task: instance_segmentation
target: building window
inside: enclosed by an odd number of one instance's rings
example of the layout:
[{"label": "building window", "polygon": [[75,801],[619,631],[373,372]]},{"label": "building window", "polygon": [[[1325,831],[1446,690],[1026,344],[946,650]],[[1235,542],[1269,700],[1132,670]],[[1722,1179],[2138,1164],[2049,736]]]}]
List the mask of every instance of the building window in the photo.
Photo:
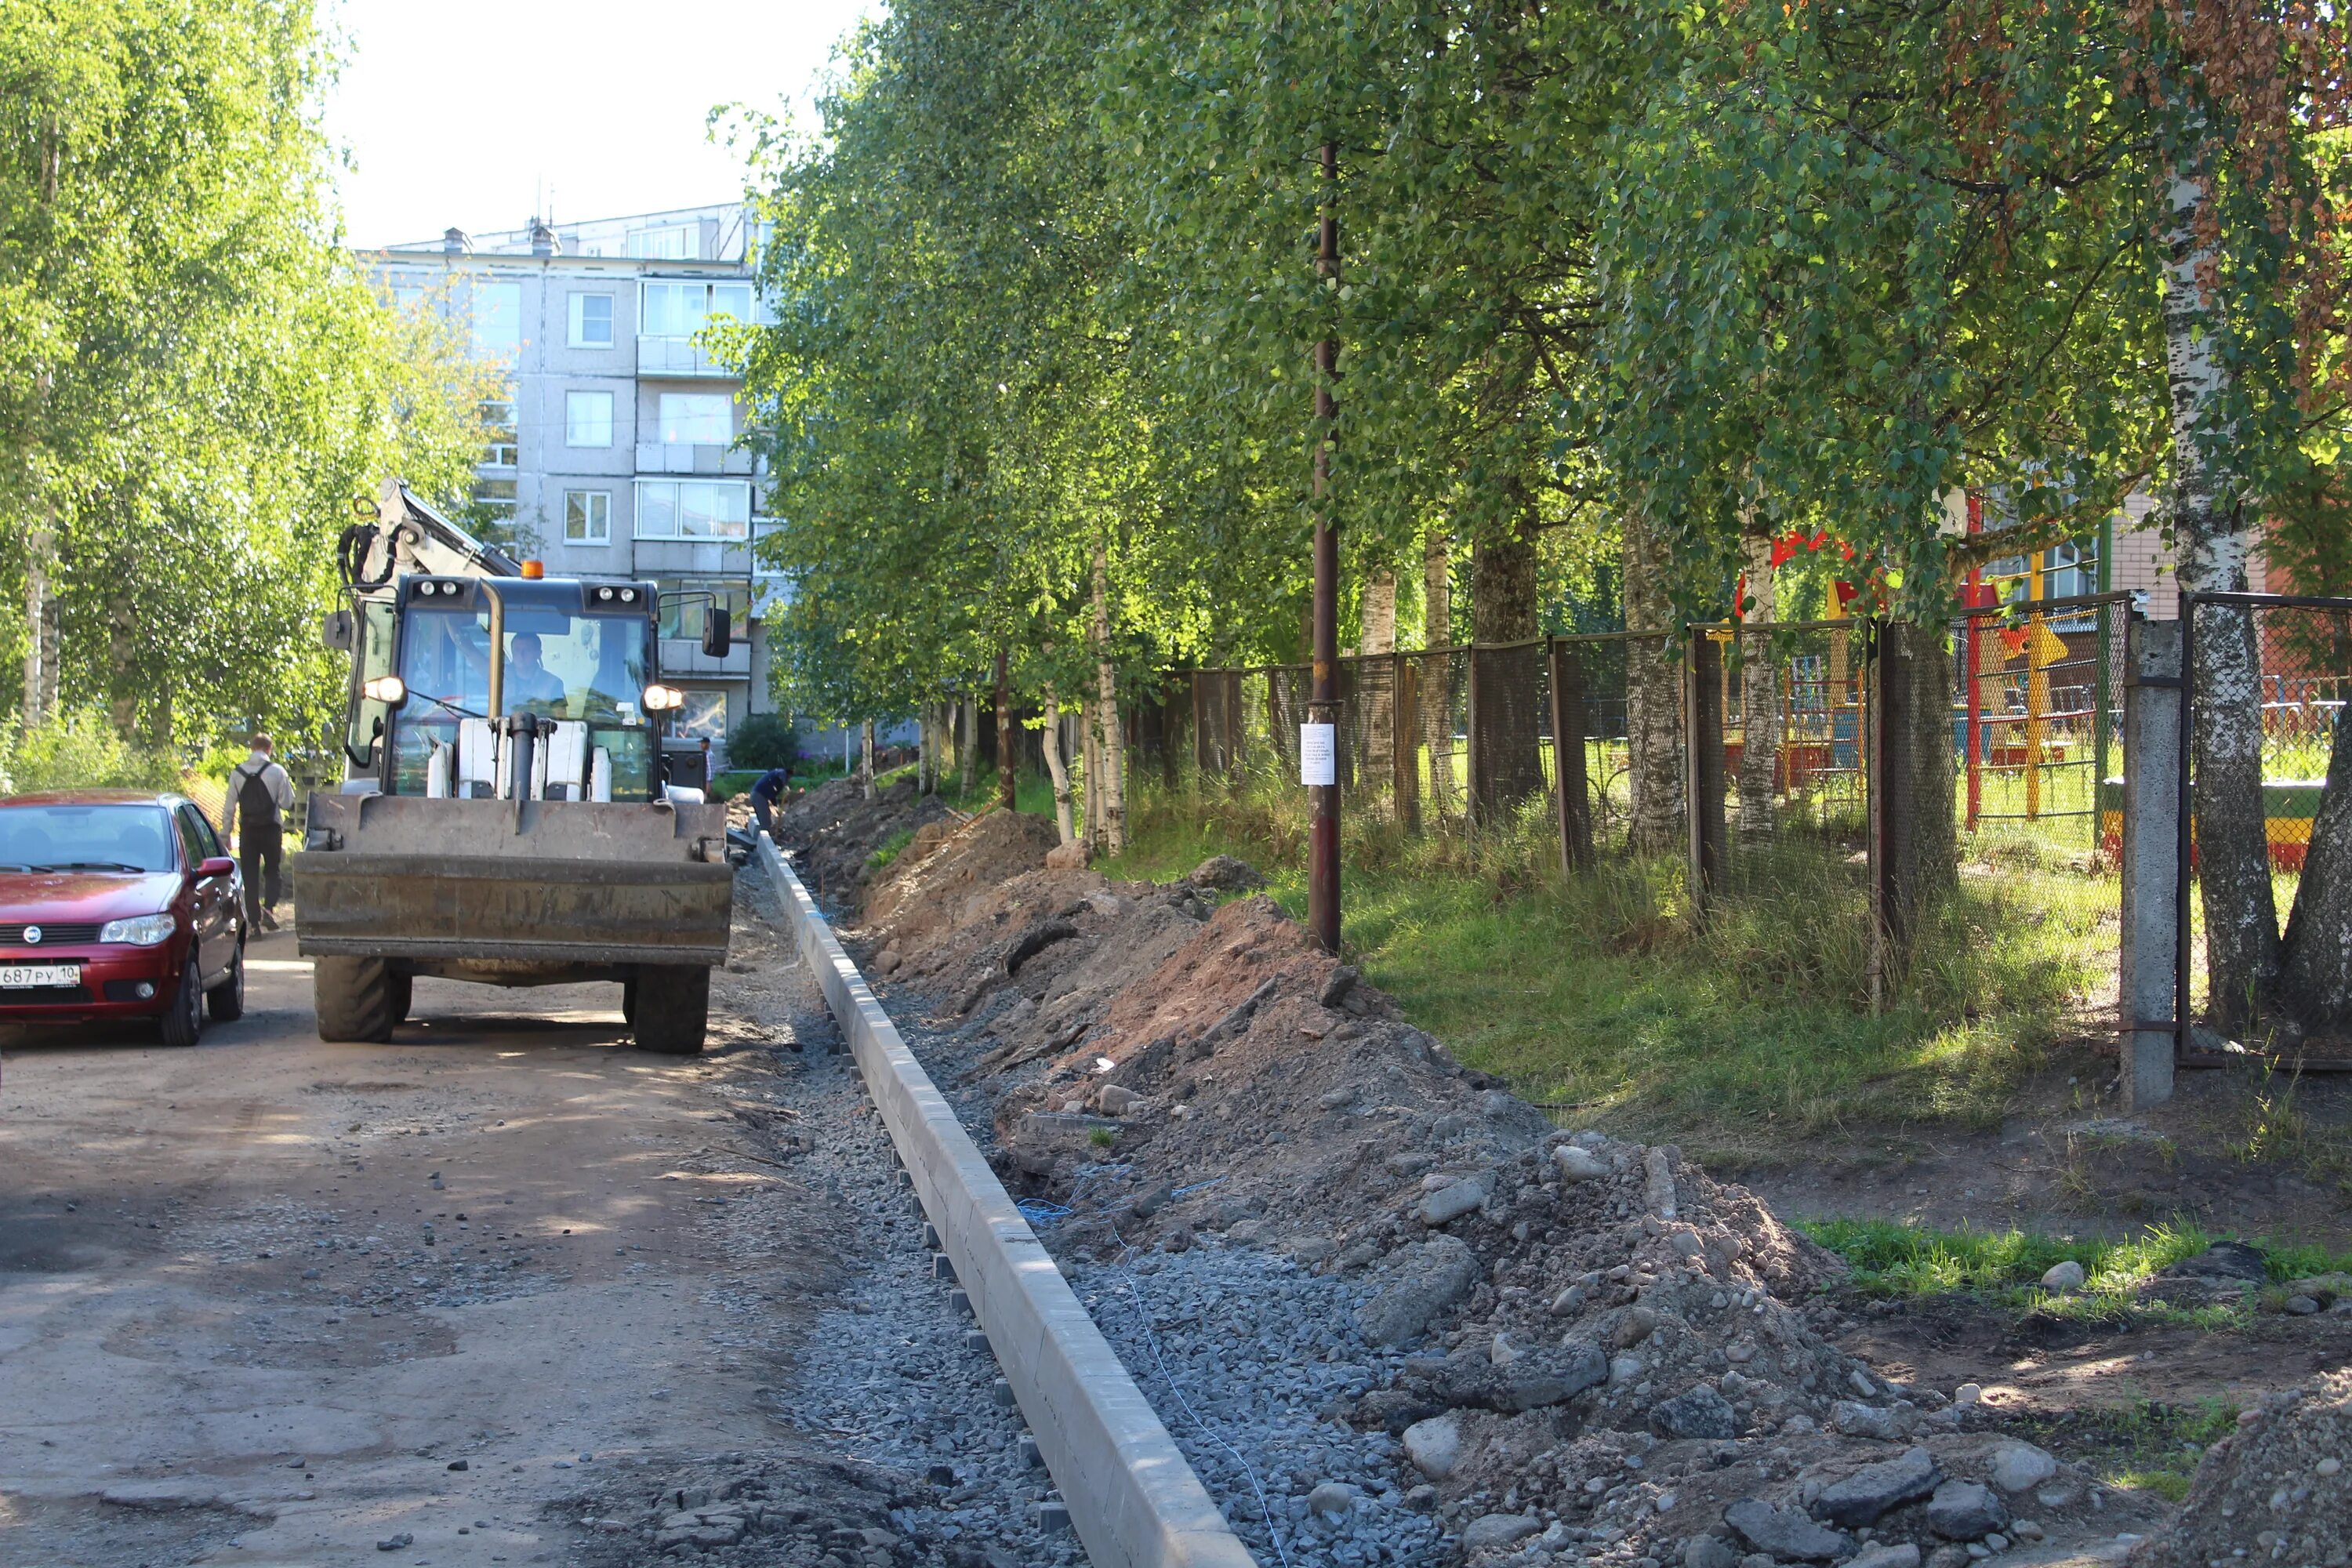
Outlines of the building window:
[{"label": "building window", "polygon": [[509,523],[515,516],[517,506],[517,480],[510,479],[478,479],[475,486],[473,499],[478,514],[488,521]]},{"label": "building window", "polygon": [[577,348],[608,348],[614,346],[614,296],[609,293],[573,292],[570,297],[568,345]]},{"label": "building window", "polygon": [[414,314],[421,310],[425,296],[425,289],[412,285],[400,285],[394,287],[392,292],[395,308],[404,312]]},{"label": "building window", "polygon": [[611,493],[606,491],[567,490],[565,494],[564,539],[570,544],[601,545],[610,543]]},{"label": "building window", "polygon": [[608,447],[613,442],[613,395],[608,392],[588,392],[572,391],[565,394],[566,430],[566,446],[575,447]]},{"label": "building window", "polygon": [[688,690],[683,693],[685,701],[671,723],[671,733],[695,739],[708,738],[715,742],[723,740],[727,731],[727,696],[724,690]]},{"label": "building window", "polygon": [[699,224],[690,223],[630,230],[626,233],[626,256],[651,259],[693,259],[698,257]]},{"label": "building window", "polygon": [[647,336],[689,338],[701,331],[714,317],[730,317],[746,324],[753,321],[751,287],[749,283],[648,282],[642,285],[641,331]]},{"label": "building window", "polygon": [[660,395],[658,406],[659,441],[666,445],[702,444],[725,445],[733,440],[731,398],[728,394],[665,394]]},{"label": "building window", "polygon": [[728,609],[732,624],[739,628],[746,625],[751,600],[749,585],[741,580],[667,579],[660,582],[659,634],[662,637],[700,639],[708,609],[714,607]]},{"label": "building window", "polygon": [[520,460],[519,438],[514,401],[509,396],[485,399],[478,405],[485,447],[481,463],[486,467],[518,468]]},{"label": "building window", "polygon": [[472,291],[472,346],[478,353],[492,355],[515,352],[521,344],[521,285],[511,282],[476,282]]},{"label": "building window", "polygon": [[646,540],[743,540],[749,537],[749,486],[747,482],[646,479],[636,482],[635,537]]}]

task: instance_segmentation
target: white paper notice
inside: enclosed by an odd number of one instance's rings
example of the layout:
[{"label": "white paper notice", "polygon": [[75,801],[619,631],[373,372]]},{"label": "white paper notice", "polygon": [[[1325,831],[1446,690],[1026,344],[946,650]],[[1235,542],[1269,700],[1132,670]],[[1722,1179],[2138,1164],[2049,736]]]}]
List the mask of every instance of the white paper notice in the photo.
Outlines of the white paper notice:
[{"label": "white paper notice", "polygon": [[1308,786],[1330,786],[1336,784],[1336,726],[1327,723],[1302,723],[1300,727],[1300,762],[1302,784]]}]

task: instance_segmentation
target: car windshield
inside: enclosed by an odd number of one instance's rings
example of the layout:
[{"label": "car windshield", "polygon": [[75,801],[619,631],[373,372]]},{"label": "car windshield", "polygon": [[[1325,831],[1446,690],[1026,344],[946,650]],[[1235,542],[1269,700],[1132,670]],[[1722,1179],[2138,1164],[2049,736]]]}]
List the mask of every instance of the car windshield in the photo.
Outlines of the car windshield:
[{"label": "car windshield", "polygon": [[0,870],[89,870],[136,873],[169,871],[175,868],[174,835],[168,813],[156,805],[122,804],[16,805],[0,808]]}]

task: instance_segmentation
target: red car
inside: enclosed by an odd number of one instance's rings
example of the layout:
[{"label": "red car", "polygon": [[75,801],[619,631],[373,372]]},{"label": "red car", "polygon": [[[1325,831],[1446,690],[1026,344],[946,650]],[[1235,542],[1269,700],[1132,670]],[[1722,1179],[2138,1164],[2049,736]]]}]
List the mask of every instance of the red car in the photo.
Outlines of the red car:
[{"label": "red car", "polygon": [[0,1026],[153,1018],[166,1046],[194,1046],[205,1021],[231,1022],[244,1010],[244,923],[239,871],[198,805],[176,795],[89,790],[0,798]]}]

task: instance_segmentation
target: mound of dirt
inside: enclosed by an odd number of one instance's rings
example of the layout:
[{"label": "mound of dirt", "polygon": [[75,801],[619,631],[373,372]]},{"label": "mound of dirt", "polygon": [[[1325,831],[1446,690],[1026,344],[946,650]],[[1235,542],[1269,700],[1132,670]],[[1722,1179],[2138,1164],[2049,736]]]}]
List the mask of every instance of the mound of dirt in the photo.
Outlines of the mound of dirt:
[{"label": "mound of dirt", "polygon": [[832,780],[788,805],[777,814],[778,846],[792,855],[801,879],[822,901],[853,901],[874,873],[868,859],[892,838],[950,817],[952,814],[938,797],[920,795],[912,781],[901,780],[866,800],[859,781],[846,777]]},{"label": "mound of dirt", "polygon": [[895,986],[914,989],[967,1053],[959,1094],[991,1110],[990,1158],[1014,1192],[1066,1208],[1051,1237],[1061,1257],[1124,1258],[1130,1247],[1258,1245],[1370,1289],[1355,1327],[1367,1342],[1408,1350],[1401,1375],[1332,1415],[1400,1435],[1426,1483],[1426,1503],[1461,1529],[1465,1555],[1577,1546],[1595,1561],[1660,1559],[1725,1568],[1759,1551],[1792,1563],[1886,1548],[1879,1568],[1970,1561],[1966,1548],[2114,1531],[2147,1512],[2039,1451],[2019,1459],[1937,1391],[1890,1384],[1831,1342],[1842,1321],[1820,1289],[1843,1275],[1839,1260],[1780,1223],[1746,1189],[1717,1183],[1675,1150],[1561,1131],[1493,1079],[1465,1068],[1264,896],[1207,906],[1203,889],[1248,885],[1230,863],[1170,886],[1115,883],[1094,871],[1034,869],[1052,837],[1042,826],[984,819],[919,843],[871,888],[861,940]]},{"label": "mound of dirt", "polygon": [[2273,1394],[2241,1416],[2242,1430],[2211,1447],[2199,1468],[2182,1511],[2171,1529],[2140,1545],[2130,1559],[2133,1568],[2206,1568],[2212,1563],[2277,1563],[2299,1568],[2339,1568],[2352,1562],[2352,1369],[2322,1373],[2295,1389]]}]

